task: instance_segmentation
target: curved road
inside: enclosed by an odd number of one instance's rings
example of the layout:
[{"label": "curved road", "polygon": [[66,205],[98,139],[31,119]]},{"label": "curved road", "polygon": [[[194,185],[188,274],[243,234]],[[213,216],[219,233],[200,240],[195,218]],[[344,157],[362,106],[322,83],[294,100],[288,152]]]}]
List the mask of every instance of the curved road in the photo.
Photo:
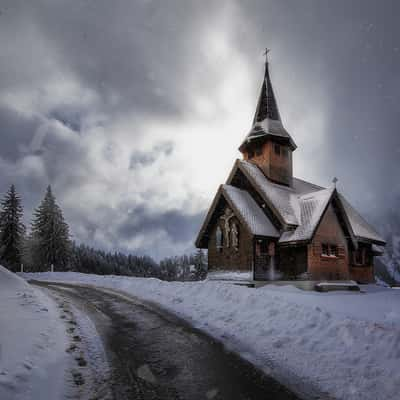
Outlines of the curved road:
[{"label": "curved road", "polygon": [[144,400],[184,399],[191,400],[203,399],[208,400],[251,400],[256,399],[291,400],[299,398],[273,379],[265,375],[253,366],[236,355],[225,350],[223,346],[202,332],[191,327],[186,323],[156,306],[91,287],[53,283],[33,282],[53,292],[57,292],[79,309],[84,311],[94,323],[103,343],[110,366],[111,372],[110,389],[115,400],[129,399]]}]

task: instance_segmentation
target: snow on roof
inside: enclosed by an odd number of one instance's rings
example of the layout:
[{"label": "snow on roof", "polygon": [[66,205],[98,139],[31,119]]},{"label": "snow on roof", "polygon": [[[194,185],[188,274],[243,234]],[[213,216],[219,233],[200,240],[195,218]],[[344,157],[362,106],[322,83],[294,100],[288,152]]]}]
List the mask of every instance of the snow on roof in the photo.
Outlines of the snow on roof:
[{"label": "snow on roof", "polygon": [[375,230],[353,207],[344,197],[342,194],[338,193],[339,198],[342,204],[350,223],[352,229],[354,234],[357,238],[366,239],[379,242],[385,245],[385,241]]},{"label": "snow on roof", "polygon": [[298,200],[300,207],[300,223],[296,229],[287,231],[283,233],[279,241],[281,243],[296,241],[302,241],[311,239],[318,224],[331,198],[335,188],[332,187],[327,189],[323,189],[319,191],[305,194],[299,197]]},{"label": "snow on roof", "polygon": [[298,225],[302,222],[299,220],[300,212],[298,196],[303,194],[317,191],[321,189],[320,187],[298,179],[294,178],[292,187],[289,187],[274,183],[265,177],[262,171],[253,163],[246,161],[240,161],[239,165],[244,173],[252,179],[259,190],[263,198],[268,200],[286,225]]},{"label": "snow on roof", "polygon": [[224,196],[226,196],[227,200],[231,202],[235,209],[240,215],[250,231],[252,235],[274,237],[278,238],[280,235],[278,231],[253,199],[248,192],[229,185],[222,185],[222,189]]},{"label": "snow on roof", "polygon": [[375,244],[372,244],[372,251],[380,255],[382,255],[384,252],[384,246],[379,246]]}]

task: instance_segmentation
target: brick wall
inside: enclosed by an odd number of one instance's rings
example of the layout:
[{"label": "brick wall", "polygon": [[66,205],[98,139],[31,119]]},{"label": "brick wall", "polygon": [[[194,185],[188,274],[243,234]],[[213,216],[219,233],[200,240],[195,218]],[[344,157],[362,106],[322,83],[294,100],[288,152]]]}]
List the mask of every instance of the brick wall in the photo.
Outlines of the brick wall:
[{"label": "brick wall", "polygon": [[[308,271],[312,279],[349,279],[349,255],[347,242],[345,236],[332,206],[329,205],[322,219],[312,242],[308,247]],[[322,243],[337,245],[338,249],[338,257],[326,256],[322,255]]]}]

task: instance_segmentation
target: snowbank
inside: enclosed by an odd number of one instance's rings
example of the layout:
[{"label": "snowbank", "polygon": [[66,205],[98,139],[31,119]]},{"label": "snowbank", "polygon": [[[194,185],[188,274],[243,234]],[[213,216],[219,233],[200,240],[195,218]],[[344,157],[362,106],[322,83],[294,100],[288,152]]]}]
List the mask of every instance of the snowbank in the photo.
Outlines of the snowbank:
[{"label": "snowbank", "polygon": [[41,292],[31,287],[21,278],[0,266],[0,400],[35,399],[61,399],[64,393],[66,361],[66,342],[65,329],[59,320],[56,308],[50,300]]},{"label": "snowbank", "polygon": [[280,287],[271,285],[255,289],[215,281],[195,282],[163,282],[156,279],[151,279],[88,275],[75,273],[44,273],[40,274],[26,274],[27,278],[43,280],[85,283],[121,291],[159,304],[189,320],[196,326],[207,331],[277,378],[301,391],[301,387],[311,383],[321,391],[341,399],[398,399],[400,387],[400,291],[372,285],[364,288],[367,293],[338,292],[320,293],[302,291],[291,286]]}]

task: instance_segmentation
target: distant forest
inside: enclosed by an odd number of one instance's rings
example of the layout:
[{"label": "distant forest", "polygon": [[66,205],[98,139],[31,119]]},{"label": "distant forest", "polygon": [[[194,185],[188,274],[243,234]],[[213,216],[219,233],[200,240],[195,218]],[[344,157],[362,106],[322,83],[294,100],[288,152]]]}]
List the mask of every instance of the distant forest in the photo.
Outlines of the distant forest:
[{"label": "distant forest", "polygon": [[83,244],[77,244],[70,239],[69,227],[64,218],[62,210],[57,203],[50,186],[47,188],[44,198],[33,214],[30,232],[28,233],[22,221],[23,213],[22,201],[13,184],[0,204],[0,264],[15,272],[21,271],[22,265],[25,272],[62,271],[71,271],[104,275],[110,274],[143,277],[153,277],[165,280],[200,280],[205,278],[207,273],[206,257],[200,249],[194,254],[165,258],[158,263],[149,256],[128,255],[117,252],[113,253],[95,249]]}]

